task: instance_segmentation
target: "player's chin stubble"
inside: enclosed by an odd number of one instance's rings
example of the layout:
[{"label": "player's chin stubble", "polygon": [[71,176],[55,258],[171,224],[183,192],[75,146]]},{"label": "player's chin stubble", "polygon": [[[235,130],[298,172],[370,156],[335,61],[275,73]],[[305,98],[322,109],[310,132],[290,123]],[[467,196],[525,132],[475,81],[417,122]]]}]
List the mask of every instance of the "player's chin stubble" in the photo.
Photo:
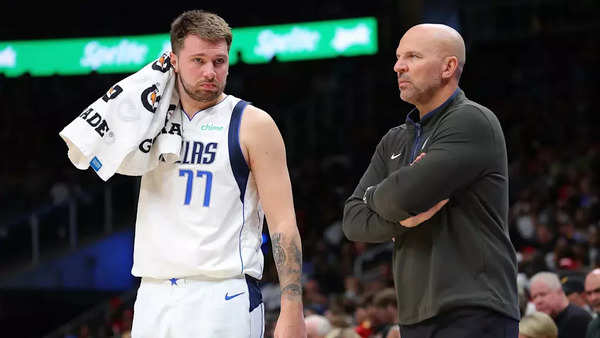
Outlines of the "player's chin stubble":
[{"label": "player's chin stubble", "polygon": [[[218,90],[215,92],[200,90],[202,89],[195,90],[189,89],[185,81],[182,77],[180,73],[178,77],[181,85],[184,90],[188,96],[197,101],[202,102],[209,102],[215,100],[219,97],[223,90]],[[219,85],[215,83],[215,85]]]}]

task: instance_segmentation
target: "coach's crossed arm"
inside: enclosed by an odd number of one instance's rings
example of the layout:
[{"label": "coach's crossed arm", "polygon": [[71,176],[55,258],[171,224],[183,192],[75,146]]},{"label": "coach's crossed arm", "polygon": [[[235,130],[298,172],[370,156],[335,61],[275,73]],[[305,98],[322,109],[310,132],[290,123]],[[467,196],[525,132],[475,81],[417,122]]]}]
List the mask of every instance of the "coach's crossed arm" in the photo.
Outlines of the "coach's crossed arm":
[{"label": "coach's crossed arm", "polygon": [[261,203],[265,212],[271,236],[273,252],[282,293],[281,300],[281,312],[275,330],[275,337],[306,337],[303,312],[301,278],[302,270],[302,249],[300,236],[297,228],[290,180],[286,162],[285,147],[280,133],[271,117],[266,112],[249,105],[243,115],[240,131],[240,138],[247,151],[247,158],[251,171],[255,178]]},{"label": "coach's crossed arm", "polygon": [[412,165],[399,168],[367,192],[365,199],[369,207],[379,215],[390,221],[399,222],[407,218],[406,211],[412,216],[425,212],[436,206],[439,202],[449,198],[456,191],[464,188],[476,180],[486,172],[491,163],[496,163],[498,156],[495,135],[489,122],[483,113],[476,108],[470,106],[461,109],[460,114],[453,114],[446,118],[440,125],[427,153],[423,158]]},{"label": "coach's crossed arm", "polygon": [[[378,184],[386,178],[388,174],[384,161],[385,155],[386,138],[388,137],[389,133],[379,142],[369,165],[359,182],[353,193],[347,200],[345,204],[343,216],[343,231],[347,238],[352,241],[379,243],[389,241],[400,236],[406,229],[401,227],[398,223],[390,221],[379,215],[366,204],[363,198],[367,189]],[[411,215],[406,214],[406,219]]]}]

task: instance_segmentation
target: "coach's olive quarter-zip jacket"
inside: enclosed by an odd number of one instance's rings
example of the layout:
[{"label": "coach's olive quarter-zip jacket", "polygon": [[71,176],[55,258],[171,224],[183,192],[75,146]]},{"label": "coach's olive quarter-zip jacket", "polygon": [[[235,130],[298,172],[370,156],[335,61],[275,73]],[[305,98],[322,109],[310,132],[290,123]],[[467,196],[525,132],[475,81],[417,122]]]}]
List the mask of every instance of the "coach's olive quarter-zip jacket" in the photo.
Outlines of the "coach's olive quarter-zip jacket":
[{"label": "coach's olive quarter-zip jacket", "polygon": [[[395,237],[393,259],[394,282],[398,295],[399,323],[405,325],[417,323],[457,307],[468,306],[480,306],[492,309],[515,319],[520,319],[518,306],[516,254],[508,236],[508,186],[506,145],[499,121],[490,110],[466,98],[462,90],[458,89],[443,105],[426,115],[420,120],[416,109],[410,113],[405,124],[391,129],[378,144],[369,166],[351,197],[346,201],[343,222],[344,231],[349,240],[367,242],[386,242]],[[413,228],[402,227],[399,221],[427,210],[446,197],[450,201],[429,220]],[[423,151],[427,154],[411,166],[412,161]]]}]

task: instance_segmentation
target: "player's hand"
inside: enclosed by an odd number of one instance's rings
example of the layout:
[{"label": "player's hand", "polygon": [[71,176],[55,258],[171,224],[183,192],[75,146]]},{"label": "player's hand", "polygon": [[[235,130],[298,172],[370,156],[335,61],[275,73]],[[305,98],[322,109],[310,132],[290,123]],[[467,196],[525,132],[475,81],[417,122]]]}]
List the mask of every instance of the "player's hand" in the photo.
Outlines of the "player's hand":
[{"label": "player's hand", "polygon": [[285,304],[291,306],[284,306],[282,303],[282,308],[274,332],[274,338],[305,338],[307,337],[303,313],[302,303],[300,302],[298,307],[291,304]]},{"label": "player's hand", "polygon": [[420,224],[429,219],[439,211],[450,199],[444,199],[438,203],[428,210],[416,215],[400,221],[400,224],[406,227],[414,227]]}]

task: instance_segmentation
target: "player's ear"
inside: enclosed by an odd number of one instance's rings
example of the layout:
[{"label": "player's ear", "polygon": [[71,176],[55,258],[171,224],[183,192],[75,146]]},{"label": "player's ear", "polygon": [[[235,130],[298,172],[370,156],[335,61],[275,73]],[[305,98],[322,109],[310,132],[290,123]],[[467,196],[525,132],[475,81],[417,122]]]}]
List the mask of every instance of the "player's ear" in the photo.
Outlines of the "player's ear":
[{"label": "player's ear", "polygon": [[170,54],[170,61],[173,68],[176,73],[178,72],[178,64],[177,55],[171,51]]}]

